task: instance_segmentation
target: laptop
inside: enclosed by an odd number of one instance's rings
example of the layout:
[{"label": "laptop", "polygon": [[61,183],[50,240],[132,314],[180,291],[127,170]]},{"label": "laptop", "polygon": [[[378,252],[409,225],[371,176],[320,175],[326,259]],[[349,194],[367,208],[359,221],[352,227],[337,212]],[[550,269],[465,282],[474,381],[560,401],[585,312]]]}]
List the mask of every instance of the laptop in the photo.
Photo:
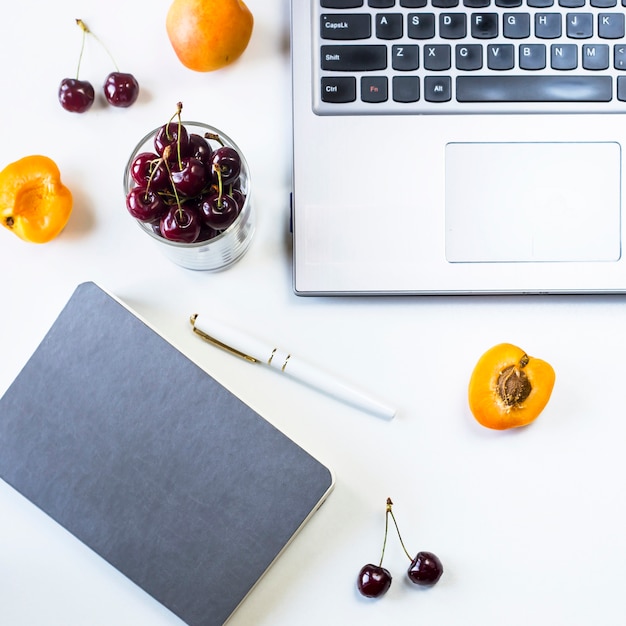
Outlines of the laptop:
[{"label": "laptop", "polygon": [[295,0],[291,3],[293,130],[293,174],[292,207],[294,293],[301,295],[570,293],[621,293],[626,291],[626,260],[622,252],[624,225],[622,214],[623,147],[626,143],[626,79],[625,0]]}]

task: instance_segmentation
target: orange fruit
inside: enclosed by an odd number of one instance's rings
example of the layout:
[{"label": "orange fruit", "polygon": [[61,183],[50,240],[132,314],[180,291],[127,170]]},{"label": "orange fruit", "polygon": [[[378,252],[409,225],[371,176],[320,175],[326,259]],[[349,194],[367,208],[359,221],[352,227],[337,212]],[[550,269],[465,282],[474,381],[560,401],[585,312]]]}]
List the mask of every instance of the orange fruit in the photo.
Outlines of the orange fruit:
[{"label": "orange fruit", "polygon": [[62,183],[59,168],[53,160],[43,155],[29,155],[7,165],[0,173],[0,218],[2,225],[22,239],[34,243],[45,243],[52,240],[63,230],[71,215],[73,206],[72,192]]},{"label": "orange fruit", "polygon": [[166,29],[171,44],[177,56],[184,66],[195,71],[202,72],[214,71],[230,64],[240,57],[248,45],[253,29],[253,15],[242,0],[174,0],[169,9],[166,18]]},{"label": "orange fruit", "polygon": [[525,351],[513,344],[501,343],[491,348],[481,356],[472,373],[470,380],[468,394],[470,409],[477,421],[485,427],[501,430],[528,425],[536,419],[548,403],[555,383],[555,372],[551,365],[544,361],[527,355]]}]

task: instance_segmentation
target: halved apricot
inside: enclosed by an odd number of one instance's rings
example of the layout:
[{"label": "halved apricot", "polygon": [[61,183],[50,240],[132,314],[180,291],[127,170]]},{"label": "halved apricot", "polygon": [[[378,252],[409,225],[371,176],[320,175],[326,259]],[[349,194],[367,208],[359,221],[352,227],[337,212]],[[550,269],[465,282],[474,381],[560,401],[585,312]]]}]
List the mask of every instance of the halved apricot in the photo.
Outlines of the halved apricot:
[{"label": "halved apricot", "polygon": [[528,356],[523,349],[508,343],[501,343],[491,348],[481,356],[472,373],[469,384],[468,395],[470,409],[476,420],[484,426],[492,429],[501,430],[523,426],[533,422],[544,409],[551,396],[555,381],[555,373],[551,365],[540,359]]},{"label": "halved apricot", "polygon": [[72,192],[61,182],[61,174],[55,162],[45,155],[29,155],[7,165],[0,173],[0,223],[23,240],[35,243],[45,243],[53,239],[63,230],[71,215],[73,204]]}]

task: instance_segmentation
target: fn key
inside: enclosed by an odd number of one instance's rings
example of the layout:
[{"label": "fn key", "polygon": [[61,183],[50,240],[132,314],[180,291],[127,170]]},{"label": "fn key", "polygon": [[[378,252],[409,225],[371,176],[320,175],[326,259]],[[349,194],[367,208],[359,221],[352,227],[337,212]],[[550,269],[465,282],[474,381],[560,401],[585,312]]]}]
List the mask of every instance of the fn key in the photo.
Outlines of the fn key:
[{"label": "fn key", "polygon": [[321,98],[323,102],[334,103],[344,103],[356,101],[356,81],[355,77],[350,77],[342,76],[340,77],[326,77],[322,78],[321,89]]}]

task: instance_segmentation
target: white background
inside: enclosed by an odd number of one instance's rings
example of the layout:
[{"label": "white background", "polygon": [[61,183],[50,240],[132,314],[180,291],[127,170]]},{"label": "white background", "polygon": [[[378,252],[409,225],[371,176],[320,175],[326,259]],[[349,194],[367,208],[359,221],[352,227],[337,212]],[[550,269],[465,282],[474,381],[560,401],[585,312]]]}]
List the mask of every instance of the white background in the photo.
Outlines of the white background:
[{"label": "white background", "polygon": [[[290,154],[289,30],[287,0],[249,0],[256,26],[247,53],[230,68],[204,75],[185,69],[176,58],[164,31],[168,0],[133,1],[24,0],[5,5],[0,23],[1,97],[0,166],[37,152],[55,159],[76,201],[66,230],[50,244],[27,244],[3,229],[0,233],[0,393],[5,390],[37,346],[78,283],[91,279],[127,303],[180,349],[336,472],[336,490],[232,618],[232,626],[431,624],[435,626],[624,625],[626,618],[626,513],[624,491],[626,424],[624,408],[624,297],[531,297],[299,298],[292,293],[289,222]],[[234,267],[220,274],[188,272],[167,261],[125,213],[122,183],[125,161],[138,139],[173,115],[177,101],[184,103],[184,116],[222,128],[244,150],[252,172],[258,227],[250,252]],[[175,626],[179,621],[4,484],[0,482],[0,623],[9,626]],[[512,432],[492,432],[476,424],[467,407],[467,385],[474,363],[485,350],[505,340],[553,364],[558,378],[549,406],[532,426]],[[266,369],[250,365],[199,341],[190,330],[187,317],[195,312],[213,315],[286,348],[373,391],[399,408],[395,421],[387,422],[352,409]],[[80,16],[110,49],[122,71],[133,72],[143,88],[138,102],[129,109],[106,108],[100,99],[86,115],[69,114],[56,101],[60,79],[75,75],[81,34],[74,20]],[[363,564],[378,561],[383,536],[385,499],[394,499],[396,515],[409,551],[431,550],[440,556],[446,572],[437,587],[424,591],[407,584],[403,574],[409,563],[392,535],[384,562],[395,578],[388,594],[374,603],[357,595],[354,579]],[[113,66],[94,40],[88,40],[80,76],[99,86]]]}]

